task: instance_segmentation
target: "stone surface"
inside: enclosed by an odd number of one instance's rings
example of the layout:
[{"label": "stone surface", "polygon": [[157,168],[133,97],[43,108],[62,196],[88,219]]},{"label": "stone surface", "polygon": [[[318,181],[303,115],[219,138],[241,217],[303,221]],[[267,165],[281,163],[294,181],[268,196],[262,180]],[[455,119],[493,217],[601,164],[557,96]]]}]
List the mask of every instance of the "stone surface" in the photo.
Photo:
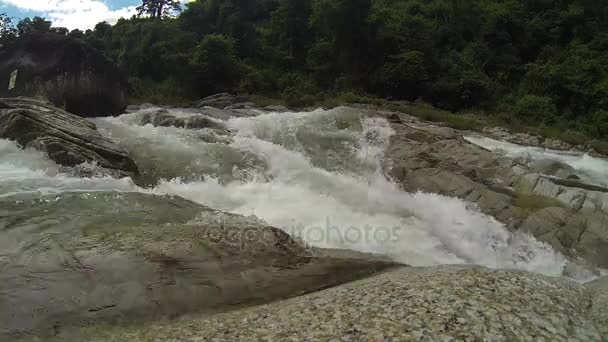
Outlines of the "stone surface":
[{"label": "stone surface", "polygon": [[[98,51],[81,40],[69,36],[33,31],[19,37],[14,47],[0,52],[0,97],[24,96],[44,98],[72,113],[82,116],[107,116],[121,114],[127,105],[127,83],[117,66]],[[7,88],[9,77],[14,70],[18,70],[16,88],[9,91]]]},{"label": "stone surface", "polygon": [[192,115],[185,117],[178,117],[171,115],[168,111],[160,109],[160,110],[150,112],[145,114],[142,118],[141,125],[151,124],[157,126],[167,127],[170,126],[181,128],[197,129],[208,128],[225,130],[225,126],[202,115]]},{"label": "stone surface", "polygon": [[521,272],[493,271],[478,267],[451,266],[423,268],[404,268],[384,273],[362,280],[319,292],[267,305],[211,316],[192,316],[173,321],[156,322],[134,327],[97,327],[67,332],[55,340],[59,341],[303,341],[599,341],[606,341],[605,311],[601,304],[606,302],[604,285],[588,288],[566,280],[545,277]]},{"label": "stone surface", "polygon": [[296,296],[361,278],[395,266],[379,257],[346,251],[317,251],[303,246],[283,232],[255,220],[213,210],[176,197],[165,197],[131,193],[108,193],[76,194],[64,193],[60,197],[0,198],[0,331],[0,341],[8,341],[16,337],[37,335],[44,337],[60,334],[66,329],[97,324],[134,323],[173,317],[189,313],[210,313],[229,310]]},{"label": "stone surface", "polygon": [[[212,107],[220,109],[224,109],[227,107],[241,103],[247,103],[253,105],[253,104],[249,102],[247,97],[226,93],[219,93],[206,97],[195,103],[195,107],[199,108],[204,107]],[[231,108],[234,109],[240,109],[238,108]]]},{"label": "stone surface", "polygon": [[64,111],[47,102],[28,98],[8,98],[0,100],[4,109],[0,109],[0,138],[16,141],[24,147],[32,147],[47,153],[50,159],[64,166],[76,166],[83,163],[95,163],[99,166],[110,171],[116,176],[134,176],[138,174],[137,166],[129,157],[127,152],[97,132],[94,124],[82,118]]},{"label": "stone surface", "polygon": [[[389,112],[385,114],[395,132],[387,151],[385,166],[386,173],[407,191],[421,191],[459,197],[476,204],[481,211],[494,217],[513,229],[524,229],[543,241],[547,242],[566,255],[582,257],[597,265],[608,268],[608,233],[608,224],[604,218],[608,213],[608,189],[584,183],[572,175],[574,171],[571,167],[555,161],[532,161],[525,158],[514,159],[499,155],[467,142],[463,137],[471,132],[464,132],[421,121],[406,114]],[[528,139],[520,135],[514,135],[503,129],[496,128],[486,132],[493,137],[521,143],[537,144],[536,139]]]}]

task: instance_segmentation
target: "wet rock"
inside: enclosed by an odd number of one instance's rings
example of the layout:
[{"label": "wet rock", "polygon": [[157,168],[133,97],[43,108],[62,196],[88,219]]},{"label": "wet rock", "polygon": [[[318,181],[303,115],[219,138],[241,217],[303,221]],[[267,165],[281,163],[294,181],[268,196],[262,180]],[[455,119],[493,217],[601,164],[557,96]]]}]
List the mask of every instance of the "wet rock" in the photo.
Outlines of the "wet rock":
[{"label": "wet rock", "polygon": [[113,171],[116,176],[134,176],[138,174],[137,166],[129,157],[127,152],[97,132],[94,124],[82,118],[62,110],[48,102],[27,98],[7,98],[0,101],[10,108],[0,110],[0,138],[14,140],[24,147],[31,147],[47,153],[50,159],[61,165],[71,167],[86,163],[95,163],[99,166]]},{"label": "wet rock", "polygon": [[[3,85],[0,89],[0,97],[24,96],[45,98],[69,112],[82,116],[91,117],[116,115],[123,112],[127,105],[127,81],[115,64],[98,51],[80,39],[52,33],[44,33],[34,30],[18,37],[14,47],[0,52],[0,81]],[[13,70],[18,70],[15,89],[9,90],[5,87]]]},{"label": "wet rock", "polygon": [[[204,98],[200,101],[196,102],[195,107],[199,108],[206,107],[212,107],[220,109],[224,109],[227,107],[240,103],[249,103],[247,97],[226,93],[221,93],[213,95]],[[232,109],[237,109],[236,107]]]},{"label": "wet rock", "polygon": [[81,329],[57,337],[57,341],[73,340],[114,341],[184,340],[188,341],[239,340],[374,341],[413,341],[417,340],[440,341],[528,341],[539,340],[562,341],[604,341],[606,337],[606,282],[595,284],[588,287],[566,280],[530,274],[524,272],[494,271],[478,267],[447,266],[422,268],[404,268],[387,272],[362,280],[312,294],[262,306],[211,316],[196,315],[176,321],[154,322],[139,326],[125,328],[117,327]]},{"label": "wet rock", "polygon": [[551,139],[546,139],[542,144],[543,147],[548,149],[559,150],[565,151],[573,149],[572,145],[569,144],[559,140]]},{"label": "wet rock", "polygon": [[144,104],[133,105],[129,105],[125,110],[125,112],[130,113],[142,110],[147,109],[158,107],[158,106],[155,105],[150,103],[142,103]]},{"label": "wet rock", "polygon": [[540,146],[543,139],[538,136],[534,136],[523,133],[511,133],[508,129],[501,127],[492,127],[484,130],[484,132],[494,139],[505,141],[516,144],[530,146]]},{"label": "wet rock", "polygon": [[272,112],[289,112],[290,110],[286,107],[282,105],[272,105],[264,107],[264,110]]},{"label": "wet rock", "polygon": [[[498,219],[512,229],[522,229],[547,242],[566,255],[581,256],[596,265],[608,265],[608,256],[603,251],[608,249],[608,225],[603,217],[608,214],[608,189],[589,184],[573,176],[575,171],[572,167],[555,161],[533,161],[526,158],[514,159],[486,150],[463,139],[464,132],[444,128],[417,120],[411,121],[391,120],[391,126],[396,131],[387,150],[386,172],[407,191],[423,191],[458,197],[475,204],[481,211]],[[490,135],[508,140],[520,139],[520,143],[536,144],[535,139],[525,140],[523,135],[514,135],[504,129],[495,128],[488,131]],[[583,239],[586,227],[594,227],[594,238]],[[585,223],[569,223],[568,218],[587,217]]]},{"label": "wet rock", "polygon": [[0,340],[5,341],[15,337],[36,335],[44,337],[60,334],[67,328],[104,324],[139,323],[157,319],[171,318],[190,313],[208,313],[235,309],[300,295],[355,280],[395,266],[381,257],[346,251],[321,251],[305,247],[282,231],[265,225],[257,220],[219,212],[180,198],[154,196],[135,193],[109,193],[75,194],[65,193],[60,196],[0,199],[0,269]]},{"label": "wet rock", "polygon": [[257,109],[257,108],[253,102],[240,102],[224,107],[224,110],[250,110]]},{"label": "wet rock", "polygon": [[147,113],[142,117],[141,124],[143,125],[152,124],[153,126],[170,127],[197,129],[208,128],[225,130],[225,127],[221,124],[206,117],[201,115],[194,115],[186,117],[177,117],[171,114],[166,110],[159,110]]}]

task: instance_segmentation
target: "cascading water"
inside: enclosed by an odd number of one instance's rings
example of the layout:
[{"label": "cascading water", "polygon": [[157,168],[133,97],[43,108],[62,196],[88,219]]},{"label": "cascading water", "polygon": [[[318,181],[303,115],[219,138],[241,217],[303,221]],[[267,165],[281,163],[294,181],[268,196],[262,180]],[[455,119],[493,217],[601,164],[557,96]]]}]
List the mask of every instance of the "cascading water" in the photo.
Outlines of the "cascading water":
[{"label": "cascading water", "polygon": [[544,160],[550,160],[562,163],[571,167],[575,170],[580,178],[592,184],[604,186],[608,186],[608,160],[593,157],[584,153],[559,151],[537,147],[523,146],[514,144],[485,137],[465,137],[465,139],[471,143],[491,151],[501,153],[511,158],[524,158],[531,161]]},{"label": "cascading water", "polygon": [[[568,262],[565,257],[526,234],[511,232],[496,220],[479,212],[463,201],[434,194],[406,193],[384,175],[381,168],[383,155],[393,131],[386,119],[368,118],[350,107],[298,113],[268,113],[253,117],[234,118],[224,123],[234,136],[228,137],[208,129],[199,130],[139,125],[143,111],[112,118],[95,119],[99,130],[127,149],[140,167],[144,176],[154,187],[146,189],[135,186],[129,179],[118,180],[104,177],[80,178],[64,172],[41,153],[30,150],[18,150],[16,144],[0,140],[0,197],[12,197],[20,194],[105,191],[142,192],[160,195],[176,195],[216,209],[256,217],[303,239],[309,244],[320,247],[345,248],[384,254],[397,261],[412,265],[473,263],[493,268],[513,268],[551,275],[561,275]],[[194,115],[183,111],[171,111],[178,115]]]}]

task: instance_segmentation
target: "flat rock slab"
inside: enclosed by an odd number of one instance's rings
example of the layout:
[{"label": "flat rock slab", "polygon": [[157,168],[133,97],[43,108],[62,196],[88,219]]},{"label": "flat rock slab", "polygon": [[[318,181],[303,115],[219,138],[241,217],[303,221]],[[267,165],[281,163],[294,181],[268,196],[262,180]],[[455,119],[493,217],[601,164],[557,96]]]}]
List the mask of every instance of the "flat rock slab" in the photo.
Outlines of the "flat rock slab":
[{"label": "flat rock slab", "polygon": [[102,326],[67,332],[55,341],[233,341],[483,341],[606,341],[605,315],[598,315],[597,299],[604,298],[605,290],[593,290],[566,280],[541,276],[522,272],[494,271],[479,267],[459,266],[442,266],[425,268],[403,268],[323,291],[262,306],[211,316],[190,316],[175,321],[153,322],[142,326],[122,327],[110,327]]},{"label": "flat rock slab", "polygon": [[266,303],[323,289],[361,278],[396,266],[384,259],[352,252],[317,251],[299,244],[283,232],[252,219],[213,210],[179,198],[130,193],[96,193],[68,194],[48,197],[13,197],[0,199],[0,331],[0,341],[35,336],[45,337],[60,335],[65,329],[103,323],[114,324],[140,323],[156,319],[171,318],[190,313],[210,313]]},{"label": "flat rock slab", "polygon": [[6,98],[0,99],[0,138],[17,141],[21,146],[34,148],[47,153],[50,159],[61,165],[71,167],[84,163],[95,163],[99,166],[112,171],[116,176],[133,176],[138,174],[137,166],[129,157],[126,151],[98,133],[94,124],[82,118],[64,111],[45,101],[20,97],[18,98]]}]

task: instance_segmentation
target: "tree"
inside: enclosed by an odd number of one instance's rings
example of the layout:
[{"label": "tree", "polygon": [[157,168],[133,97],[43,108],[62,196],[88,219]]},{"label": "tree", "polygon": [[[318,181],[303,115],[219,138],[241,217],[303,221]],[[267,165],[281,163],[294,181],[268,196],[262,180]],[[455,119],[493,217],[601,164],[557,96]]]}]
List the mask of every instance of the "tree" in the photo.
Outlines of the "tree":
[{"label": "tree", "polygon": [[0,47],[5,46],[14,40],[16,36],[17,31],[13,25],[12,19],[5,14],[3,12],[0,16]]},{"label": "tree", "polygon": [[82,39],[84,37],[84,33],[83,31],[78,29],[75,29],[71,31],[70,30],[69,35],[72,37]]},{"label": "tree", "polygon": [[136,8],[139,15],[146,15],[154,19],[163,19],[169,17],[173,14],[177,12],[181,11],[181,5],[179,0],[142,0],[142,4]]},{"label": "tree", "polygon": [[68,35],[70,31],[67,28],[63,27],[52,27],[50,30],[50,32],[62,35]]},{"label": "tree", "polygon": [[239,76],[238,63],[235,52],[235,44],[234,40],[225,36],[216,34],[210,34],[205,36],[198,46],[194,50],[193,57],[191,62],[194,68],[199,74],[199,78],[203,91],[210,93],[230,90],[234,88],[238,83]]},{"label": "tree", "polygon": [[32,20],[28,17],[22,20],[17,24],[17,28],[19,35],[21,35],[30,31],[33,30],[44,32],[49,32],[51,29],[51,21],[45,20],[44,18],[36,16]]}]

